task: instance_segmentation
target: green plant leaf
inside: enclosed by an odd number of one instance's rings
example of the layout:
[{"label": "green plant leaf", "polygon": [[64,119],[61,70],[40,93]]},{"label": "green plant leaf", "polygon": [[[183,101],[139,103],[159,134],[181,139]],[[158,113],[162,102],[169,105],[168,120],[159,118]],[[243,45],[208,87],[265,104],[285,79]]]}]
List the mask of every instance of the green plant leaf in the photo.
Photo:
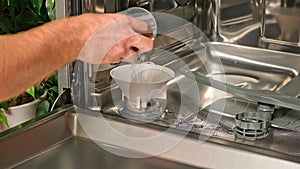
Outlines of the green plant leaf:
[{"label": "green plant leaf", "polygon": [[6,102],[2,102],[1,104],[0,102],[0,122],[6,125],[7,126],[8,126],[8,122],[7,118],[3,112],[3,110],[8,110],[8,106]]},{"label": "green plant leaf", "polygon": [[9,33],[13,32],[14,28],[12,21],[12,19],[6,16],[5,16],[1,18],[0,21],[0,28],[3,32],[7,34],[8,33]]},{"label": "green plant leaf", "polygon": [[34,86],[26,90],[26,94],[27,93],[33,97],[35,99],[36,99],[35,94],[35,87]]},{"label": "green plant leaf", "polygon": [[0,111],[0,122],[4,124],[8,127],[9,127],[7,118],[1,110]]},{"label": "green plant leaf", "polygon": [[35,26],[40,25],[38,24],[44,23],[44,19],[39,14],[34,12],[31,8],[26,8],[17,16],[16,17],[17,26],[19,29],[19,31],[23,31]]},{"label": "green plant leaf", "polygon": [[58,83],[58,74],[57,73],[53,75],[47,79],[47,83],[56,84]]},{"label": "green plant leaf", "polygon": [[58,86],[52,86],[49,90],[53,91],[54,92],[58,93]]},{"label": "green plant leaf", "polygon": [[14,5],[8,5],[7,7],[7,11],[8,10],[11,17],[14,18],[15,16],[15,10],[16,6]]},{"label": "green plant leaf", "polygon": [[41,9],[43,5],[44,1],[45,0],[32,0],[32,4],[34,8],[34,11],[40,15],[41,15]]},{"label": "green plant leaf", "polygon": [[50,105],[48,101],[46,100],[44,100],[38,104],[36,115],[38,117],[48,114],[49,108],[50,110]]},{"label": "green plant leaf", "polygon": [[51,20],[55,20],[56,19],[55,8],[55,0],[46,0],[46,7],[48,14],[48,15]]},{"label": "green plant leaf", "polygon": [[49,96],[48,100],[51,106],[53,105],[56,99],[56,94],[55,96],[52,92]]},{"label": "green plant leaf", "polygon": [[49,0],[51,10],[52,9],[56,8],[55,7],[55,0]]},{"label": "green plant leaf", "polygon": [[[6,102],[2,102],[1,104],[0,102],[0,108],[5,109],[3,110],[8,110],[8,106]],[[0,111],[1,111],[1,110],[0,109]]]},{"label": "green plant leaf", "polygon": [[45,94],[46,90],[41,84],[36,85],[34,86],[35,90],[35,94],[36,98],[39,98]]},{"label": "green plant leaf", "polygon": [[18,96],[14,96],[12,99],[13,105],[17,105],[18,103],[17,102]]}]

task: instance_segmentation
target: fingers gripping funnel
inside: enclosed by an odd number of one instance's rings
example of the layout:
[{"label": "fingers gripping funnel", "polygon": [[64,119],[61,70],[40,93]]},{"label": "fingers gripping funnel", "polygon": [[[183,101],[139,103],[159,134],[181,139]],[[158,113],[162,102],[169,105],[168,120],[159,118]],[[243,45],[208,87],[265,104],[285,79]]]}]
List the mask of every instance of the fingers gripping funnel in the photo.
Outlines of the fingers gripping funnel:
[{"label": "fingers gripping funnel", "polygon": [[123,65],[112,69],[110,73],[112,78],[114,79],[121,89],[123,93],[126,97],[129,105],[134,108],[139,109],[147,107],[147,103],[153,98],[166,99],[166,83],[173,78],[174,78],[175,74],[172,70],[166,67],[161,66],[153,64],[146,63]]}]

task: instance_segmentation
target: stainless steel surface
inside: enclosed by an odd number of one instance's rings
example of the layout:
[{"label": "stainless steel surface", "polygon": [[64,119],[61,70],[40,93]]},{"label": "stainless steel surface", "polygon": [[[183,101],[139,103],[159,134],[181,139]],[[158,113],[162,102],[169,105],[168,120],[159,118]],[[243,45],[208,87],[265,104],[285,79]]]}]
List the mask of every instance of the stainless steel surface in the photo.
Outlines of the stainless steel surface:
[{"label": "stainless steel surface", "polygon": [[291,96],[298,97],[299,97],[300,93],[300,90],[299,92],[298,88],[300,85],[300,77],[299,75],[295,77],[291,80],[291,81],[280,89],[279,92],[284,93]]},{"label": "stainless steel surface", "polygon": [[94,83],[96,87],[100,88],[105,87],[109,84],[110,84],[111,77],[110,76],[110,71],[117,65],[105,64],[98,64],[100,65],[94,64],[89,64],[88,67],[88,78],[90,82]]},{"label": "stainless steel surface", "polygon": [[[298,146],[299,116],[295,116],[297,112],[291,112],[287,109],[283,109],[277,106],[274,113],[277,117],[271,122],[272,126],[268,135],[265,139],[254,141],[249,141],[237,139],[234,135],[233,130],[235,125],[234,118],[237,114],[245,112],[256,112],[259,104],[244,97],[234,97],[231,95],[220,93],[216,100],[211,100],[214,95],[207,95],[211,89],[211,87],[199,84],[200,109],[196,118],[197,124],[193,115],[191,120],[189,117],[183,124],[178,123],[178,110],[181,102],[180,95],[176,81],[180,80],[185,81],[187,77],[183,77],[178,73],[178,77],[168,85],[167,108],[163,117],[153,123],[160,126],[170,127],[174,125],[184,130],[192,126],[192,133],[202,133],[206,131],[214,137],[240,144],[252,146],[262,150],[266,149],[287,154],[298,156]],[[299,71],[300,59],[299,55],[254,48],[250,47],[220,43],[208,43],[205,45],[199,45],[198,51],[185,52],[181,59],[193,70],[201,73],[208,77],[221,75],[226,77],[226,83],[241,89],[250,91],[253,90],[261,90],[273,92],[279,92],[288,84],[293,83],[292,79],[298,77]],[[115,85],[114,88],[107,90],[96,90],[95,93],[91,92],[95,96],[95,105],[102,106],[99,110],[105,113],[119,116],[119,111],[112,100],[111,91],[115,96],[119,94],[121,98],[121,92]],[[152,56],[153,61],[165,65],[180,73],[180,67],[175,60],[167,60],[167,56],[156,54],[159,56]],[[209,121],[206,121],[209,113],[213,113],[221,117],[217,127],[209,131]],[[224,100],[225,108],[221,112],[212,105],[212,101],[216,105],[221,105]],[[198,52],[209,58],[201,60],[194,54]],[[222,65],[215,61],[216,57],[221,60]],[[280,112],[284,113],[281,116],[277,116]],[[298,92],[298,89],[294,88],[294,92]],[[217,74],[213,73],[218,70]],[[297,123],[291,120],[294,119]]]},{"label": "stainless steel surface", "polygon": [[[116,13],[131,7],[142,7],[152,12],[161,11],[179,16],[186,19],[190,21],[193,21],[197,15],[197,8],[196,10],[197,4],[196,6],[197,1],[195,0],[189,0],[184,3],[181,3],[181,1],[171,0],[167,1],[163,0],[112,0],[108,1],[102,0],[81,0],[82,6],[78,6],[78,7],[81,11],[81,13],[93,12],[94,13]],[[76,4],[69,0],[70,4]]]},{"label": "stainless steel surface", "polygon": [[[292,55],[284,53],[258,49],[226,44],[218,44],[213,47],[217,50],[211,50],[211,53],[215,55],[220,57],[222,61],[225,73],[227,83],[232,85],[246,89],[269,90],[275,91],[279,91],[294,77],[298,75],[299,67],[297,64],[299,63],[299,55]],[[294,88],[293,92],[298,93],[296,88]]]},{"label": "stainless steel surface", "polygon": [[[178,25],[170,20],[166,20],[160,15],[155,15],[156,19],[167,23],[166,35],[179,34],[179,39],[175,40],[167,36],[158,36],[155,43],[158,48],[167,50],[168,52],[153,53],[151,59],[154,63],[166,66],[176,71],[177,77],[168,84],[167,105],[163,115],[155,121],[145,124],[122,118],[113,96],[121,99],[121,92],[117,85],[97,87],[94,83],[89,81],[88,72],[88,67],[81,63],[77,65],[80,72],[74,79],[74,84],[83,84],[87,86],[79,86],[72,94],[77,97],[87,115],[83,114],[84,118],[92,126],[102,126],[94,129],[105,136],[111,136],[111,131],[107,131],[103,125],[107,122],[126,134],[131,135],[130,131],[136,131],[140,134],[149,133],[159,133],[167,128],[176,128],[176,131],[190,131],[187,137],[172,150],[164,153],[154,160],[161,162],[162,158],[196,167],[213,168],[273,168],[299,168],[300,155],[299,140],[300,122],[299,111],[282,108],[286,106],[274,101],[275,109],[269,135],[265,138],[254,141],[249,141],[236,138],[233,131],[234,127],[234,117],[238,114],[244,112],[256,112],[258,108],[257,98],[250,101],[249,97],[241,97],[219,91],[213,96],[211,87],[198,83],[199,95],[199,100],[194,100],[187,95],[182,99],[177,82],[190,83],[189,78],[182,75],[180,61],[184,62],[192,71],[199,72],[205,76],[217,79],[225,77],[226,83],[242,90],[253,91],[277,92],[294,98],[299,96],[298,83],[300,64],[300,47],[290,47],[280,44],[267,43],[261,38],[263,34],[268,38],[279,39],[282,32],[281,28],[275,17],[269,13],[262,17],[263,1],[259,0],[152,0],[114,0],[110,1],[98,0],[84,0],[80,1],[66,0],[61,2],[63,6],[57,5],[57,10],[66,17],[87,12],[103,13],[110,12],[117,12],[132,6],[141,6],[151,11],[172,14],[188,20],[202,30],[210,40],[219,42],[205,43],[195,33],[191,24]],[[91,140],[84,139],[93,139],[130,152],[148,154],[154,153],[155,147],[149,148],[136,145],[127,147],[109,138],[102,140],[97,140],[95,136],[85,133],[73,114],[66,114],[64,117],[66,126],[62,127],[65,134],[62,140],[67,140],[66,142],[48,143],[42,144],[32,151],[27,150],[16,158],[0,158],[0,166],[29,166],[48,162],[59,165],[61,161],[54,159],[61,150],[67,156],[59,156],[63,159],[84,158],[84,163],[99,164],[93,159],[86,159],[82,155],[76,156],[69,155],[76,150],[81,154],[85,146],[98,157],[108,156],[109,160],[103,163],[110,163],[110,159],[120,160],[129,165],[148,165],[148,160],[132,162],[106,153],[101,150],[95,150],[96,146],[91,144]],[[1,150],[3,145],[8,146],[7,138],[13,139],[25,135],[29,137],[37,134],[33,132],[41,126],[48,126],[45,121],[31,129],[27,129],[0,140],[0,154],[4,154]],[[178,116],[181,102],[185,102],[184,110],[190,110],[189,102],[199,102],[199,111],[187,111],[183,116]],[[199,145],[199,139],[209,137],[206,143]],[[4,149],[12,154],[17,150],[10,144],[11,149]],[[217,124],[210,121],[212,116],[220,120]],[[220,110],[216,105],[225,105],[224,110]],[[261,24],[262,18],[266,24],[264,29]],[[99,118],[100,112],[104,113],[105,118]],[[264,48],[286,52],[278,52],[259,48]],[[256,92],[254,97],[260,97],[261,93]],[[69,161],[76,164],[79,160]],[[174,59],[173,54],[179,57]],[[61,137],[51,136],[56,139]]]},{"label": "stainless steel surface", "polygon": [[[284,93],[293,93],[289,97],[294,97],[298,95],[299,91],[294,85],[297,84],[298,75],[299,67],[299,55],[288,54],[284,53],[252,48],[242,47],[231,45],[220,44],[215,47],[217,51],[215,55],[219,56],[225,60],[227,60],[226,62],[222,61],[224,68],[225,73],[230,75],[230,71],[236,73],[236,78],[230,76],[226,79],[226,83],[230,84],[234,86],[239,87],[243,90],[247,90],[251,93],[252,90],[262,90],[279,92]],[[248,110],[248,107],[252,107],[253,102],[243,102],[243,106],[234,100],[227,99],[224,112],[221,112],[222,114],[233,115],[232,117],[237,113],[245,111],[256,111],[256,107]],[[259,92],[261,93],[256,93],[255,97],[263,97],[263,92]],[[233,63],[234,67],[231,67],[225,63]],[[242,58],[236,57],[238,54]],[[285,101],[289,102],[289,99],[285,99]],[[273,92],[276,97],[279,96]],[[244,109],[239,108],[244,106]],[[273,99],[274,103],[270,103],[276,105]],[[248,71],[244,70],[245,67]],[[225,59],[227,55],[228,59]],[[290,92],[284,92],[288,90]],[[299,106],[296,103],[295,106]],[[273,55],[275,57],[272,59]],[[238,109],[240,111],[235,111]],[[253,59],[255,58],[259,60]]]},{"label": "stainless steel surface", "polygon": [[[115,145],[116,140],[110,137],[111,132],[106,129],[105,124],[106,122],[125,135],[134,136],[135,133],[161,134],[165,129],[164,127],[151,124],[145,124],[129,122],[125,119],[116,116],[104,115],[106,118],[82,114],[81,120],[77,120],[79,114],[74,114],[74,108],[64,110],[53,116],[49,117],[40,122],[15,133],[5,136],[0,139],[0,151],[2,155],[0,159],[0,164],[1,168],[8,168],[12,167],[21,168],[34,168],[38,167],[49,168],[119,168],[134,168],[147,166],[153,168],[240,168],[241,165],[248,163],[242,168],[300,168],[299,149],[294,145],[298,145],[297,140],[299,133],[293,132],[288,132],[278,129],[274,129],[271,134],[272,138],[255,142],[245,142],[242,140],[235,140],[229,141],[225,139],[228,134],[219,128],[212,137],[205,142],[200,142],[197,128],[171,150],[154,157],[141,159],[136,159],[120,157],[107,151],[118,150],[118,152],[126,152],[132,154],[146,153],[151,155],[153,148],[134,145],[125,148],[120,145]],[[93,130],[103,133],[104,140],[98,140],[89,133],[89,136],[85,131],[83,120],[87,120],[90,124],[100,127]],[[166,139],[161,142],[162,143],[168,140],[168,138],[178,137],[179,135],[172,133],[168,133]],[[285,138],[276,136],[284,133]],[[28,140],[24,147],[24,140]],[[103,148],[98,146],[100,143]],[[102,124],[100,126],[93,124]],[[265,148],[256,148],[261,146]]]},{"label": "stainless steel surface", "polygon": [[[279,1],[271,1],[263,0],[262,3],[262,21],[261,32],[262,40],[266,42],[270,42],[272,43],[292,46],[296,47],[300,47],[300,21],[299,23],[300,15],[300,9],[299,7],[300,1],[295,0]],[[266,10],[268,10],[269,14],[273,15],[275,18],[281,30],[280,29],[281,33],[280,36],[272,38],[268,38],[267,35],[268,36],[266,31],[270,31],[266,29],[266,17],[267,13]]]},{"label": "stainless steel surface", "polygon": [[[253,89],[271,90],[275,91],[280,90],[287,83],[296,76],[298,75],[299,67],[300,56],[296,54],[292,54],[248,47],[243,46],[220,43],[211,43],[208,47],[204,49],[212,57],[219,57],[221,61],[224,70],[223,74],[225,75],[227,83],[232,85],[242,87],[240,88]],[[212,74],[206,73],[212,76],[218,76],[218,74]],[[215,70],[212,67],[210,71]]]},{"label": "stainless steel surface", "polygon": [[[203,6],[201,4],[201,9],[207,13],[203,16],[204,24],[199,28],[213,41],[231,43],[262,48],[266,48],[279,51],[286,51],[294,53],[299,53],[299,42],[289,42],[280,40],[283,30],[281,30],[282,25],[289,29],[284,29],[287,31],[297,23],[299,19],[294,18],[289,20],[294,24],[280,24],[273,14],[264,10],[265,7],[263,1],[257,0],[244,0],[240,1],[226,0],[206,0]],[[280,4],[279,0],[272,0],[266,2]],[[288,1],[291,2],[295,1]]]},{"label": "stainless steel surface", "polygon": [[[254,0],[244,0],[240,1],[224,0],[208,0],[207,3],[208,13],[210,21],[206,28],[204,28],[204,31],[207,32],[213,41],[220,41],[232,43],[243,43],[244,36],[245,36],[253,31],[258,30],[260,25],[259,23],[260,21],[259,11],[260,5],[260,1]],[[246,39],[249,46],[252,44],[248,43],[254,40],[257,41],[258,37],[251,37],[254,39]]]},{"label": "stainless steel surface", "polygon": [[[262,100],[268,99],[264,97],[260,97],[262,93],[256,92],[255,96],[251,91],[261,91],[267,93],[274,91],[278,92],[284,86],[295,77],[298,75],[300,59],[298,55],[253,48],[236,45],[233,45],[221,43],[208,43],[201,47],[201,44],[194,44],[198,47],[197,51],[190,51],[190,53],[186,52],[183,56],[179,56],[189,67],[192,70],[200,73],[207,77],[210,77],[212,81],[219,77],[223,77],[226,79],[226,83],[238,90],[245,91],[249,94],[253,94],[253,98],[262,98]],[[153,56],[152,61],[166,66],[176,71],[177,75],[177,80],[184,81],[189,78],[181,78],[180,62],[162,54],[157,54],[157,56]],[[180,96],[178,86],[175,84],[179,83],[176,80],[169,84],[167,97],[171,107],[178,107],[180,104]],[[205,94],[210,92],[211,88],[201,84],[199,85],[200,97],[201,99],[199,104],[203,108],[208,105],[211,100],[214,96]],[[204,56],[209,57],[205,60],[202,60],[194,53],[200,53]],[[96,101],[94,107],[101,106],[105,107],[105,104]],[[220,97],[217,99],[232,96],[224,93],[220,93]],[[92,89],[91,93],[98,93],[97,90]],[[215,58],[219,58],[221,62],[216,62]],[[107,103],[110,97],[106,97],[106,101]],[[298,104],[298,101],[295,97],[294,99]],[[171,63],[167,58],[172,59]],[[256,99],[252,101],[262,101]],[[271,98],[267,101],[272,102]],[[96,96],[96,100],[100,100]],[[209,78],[207,83],[210,83]],[[297,107],[297,104],[292,104]],[[95,96],[97,94],[91,94]]]},{"label": "stainless steel surface", "polygon": [[[37,157],[30,160],[16,167],[18,169],[25,169],[34,168],[42,165],[44,169],[63,168],[81,169],[84,168],[92,169],[101,168],[125,168],[123,169],[153,168],[153,169],[162,167],[168,169],[193,169],[197,167],[195,167],[173,162],[159,158],[154,157],[146,159],[130,159],[112,154],[96,145],[95,143],[88,139],[83,138],[79,137],[73,137],[50,149],[45,152]],[[114,149],[118,149],[117,147],[107,146],[107,148]]]},{"label": "stainless steel surface", "polygon": [[[38,124],[28,126],[17,131],[13,132],[1,137],[1,143],[0,149],[1,155],[0,164],[0,168],[9,168],[27,159],[34,157],[34,156],[55,144],[70,138],[73,134],[67,129],[66,120],[64,118],[62,113],[58,113],[42,120],[37,123]],[[68,111],[72,109],[72,107],[63,110],[63,112]]]},{"label": "stainless steel surface", "polygon": [[205,85],[210,86],[217,89],[228,93],[233,95],[234,96],[248,100],[256,102],[261,103],[269,104],[292,109],[300,111],[300,99],[299,99],[295,97],[283,94],[276,92],[265,90],[246,89],[238,87],[217,81],[204,76],[199,73],[194,73],[193,76],[189,76],[192,78],[195,77],[198,82]]},{"label": "stainless steel surface", "polygon": [[[58,71],[58,83],[59,93],[63,92],[64,88],[71,88],[71,84],[72,72],[71,74],[72,69],[72,65],[66,65]],[[64,0],[62,0],[56,2],[56,6],[59,8],[56,8],[56,18],[58,19],[66,17],[71,15],[70,12],[70,7],[68,1]]]},{"label": "stainless steel surface", "polygon": [[300,129],[300,112],[295,110],[291,110],[282,116],[276,117],[271,121],[274,126],[287,129],[289,130],[298,131],[299,133]]}]

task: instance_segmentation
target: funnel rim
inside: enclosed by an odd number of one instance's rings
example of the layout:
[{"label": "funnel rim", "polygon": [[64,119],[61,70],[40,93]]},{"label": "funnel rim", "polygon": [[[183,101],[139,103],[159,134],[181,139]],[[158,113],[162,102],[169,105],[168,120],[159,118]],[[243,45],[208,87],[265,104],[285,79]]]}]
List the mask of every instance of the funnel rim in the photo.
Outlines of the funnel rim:
[{"label": "funnel rim", "polygon": [[[164,72],[168,74],[171,77],[164,79],[166,80],[161,80],[153,82],[136,82],[131,80],[133,79],[125,79],[125,80],[118,77],[114,76],[115,73],[114,72],[123,67],[128,67],[132,65],[127,64],[129,65],[124,65],[113,68],[110,72],[110,76],[115,80],[117,80],[129,83],[136,84],[146,84],[144,85],[152,84],[167,83],[165,82],[169,81],[175,77],[175,72],[171,69],[167,67],[158,65],[155,65],[151,64],[151,67],[153,69],[159,70]],[[143,67],[143,68],[139,70],[139,71],[147,69],[147,67]],[[141,65],[150,66],[149,64],[138,64]]]}]

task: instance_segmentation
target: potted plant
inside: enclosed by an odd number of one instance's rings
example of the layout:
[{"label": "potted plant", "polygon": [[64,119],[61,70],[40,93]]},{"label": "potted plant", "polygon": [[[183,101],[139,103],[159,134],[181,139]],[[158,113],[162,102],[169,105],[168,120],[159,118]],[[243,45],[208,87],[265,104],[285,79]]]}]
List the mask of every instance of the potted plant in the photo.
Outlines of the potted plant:
[{"label": "potted plant", "polygon": [[[0,103],[0,130],[15,126],[36,116],[40,116],[48,113],[50,107],[53,103],[58,94],[57,74],[53,76],[42,82],[30,88],[17,96],[14,97],[7,101]],[[51,20],[55,18],[54,4],[54,0],[0,0],[0,34],[10,34],[19,32],[27,30],[31,28],[42,24]],[[19,121],[13,121],[15,120],[9,118],[11,117]],[[17,118],[24,118],[20,120]],[[33,111],[29,110],[33,108]]]}]

